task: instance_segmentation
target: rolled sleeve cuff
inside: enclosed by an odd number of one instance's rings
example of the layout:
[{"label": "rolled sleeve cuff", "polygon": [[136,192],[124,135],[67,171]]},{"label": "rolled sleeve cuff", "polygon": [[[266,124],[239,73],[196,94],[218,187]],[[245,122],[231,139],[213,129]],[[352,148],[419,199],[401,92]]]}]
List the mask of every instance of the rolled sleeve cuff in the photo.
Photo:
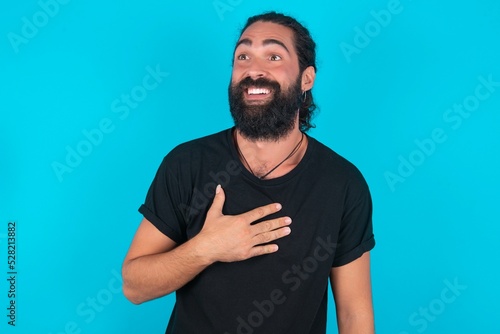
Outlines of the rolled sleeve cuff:
[{"label": "rolled sleeve cuff", "polygon": [[345,254],[343,254],[338,257],[336,257],[332,265],[332,267],[337,267],[345,265],[353,261],[362,256],[365,252],[369,251],[374,248],[375,244],[375,240],[373,235],[371,238],[366,241],[365,241],[349,252]]},{"label": "rolled sleeve cuff", "polygon": [[161,232],[178,244],[181,244],[183,241],[183,237],[176,231],[158,217],[147,207],[143,203],[140,207],[138,211],[149,221]]}]

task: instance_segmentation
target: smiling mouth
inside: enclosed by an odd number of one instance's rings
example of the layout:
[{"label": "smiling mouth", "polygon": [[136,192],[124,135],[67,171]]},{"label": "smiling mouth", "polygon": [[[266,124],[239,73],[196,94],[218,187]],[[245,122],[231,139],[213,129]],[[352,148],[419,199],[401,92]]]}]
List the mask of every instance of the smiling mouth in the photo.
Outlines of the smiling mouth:
[{"label": "smiling mouth", "polygon": [[250,95],[269,95],[271,92],[271,90],[264,88],[257,88],[251,87],[247,89],[247,94]]},{"label": "smiling mouth", "polygon": [[268,88],[264,88],[250,87],[244,90],[246,100],[249,102],[261,103],[267,101],[270,96],[271,96],[273,91]]}]

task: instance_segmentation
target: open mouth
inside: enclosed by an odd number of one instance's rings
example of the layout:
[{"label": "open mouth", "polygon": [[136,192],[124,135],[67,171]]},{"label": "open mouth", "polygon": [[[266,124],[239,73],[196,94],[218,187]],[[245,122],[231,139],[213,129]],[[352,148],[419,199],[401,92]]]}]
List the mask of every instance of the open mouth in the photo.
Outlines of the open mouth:
[{"label": "open mouth", "polygon": [[247,89],[247,94],[250,95],[267,95],[271,93],[271,90],[264,88],[256,88],[252,87]]},{"label": "open mouth", "polygon": [[272,90],[268,88],[249,87],[245,91],[244,89],[246,99],[255,101],[266,100],[272,94]]}]

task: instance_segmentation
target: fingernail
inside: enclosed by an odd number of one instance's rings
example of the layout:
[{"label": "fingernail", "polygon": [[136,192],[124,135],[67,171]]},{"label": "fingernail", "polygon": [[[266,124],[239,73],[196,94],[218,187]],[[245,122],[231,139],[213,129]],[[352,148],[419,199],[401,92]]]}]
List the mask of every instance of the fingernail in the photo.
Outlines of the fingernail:
[{"label": "fingernail", "polygon": [[282,205],[278,203],[277,202],[276,207],[277,210],[281,210],[282,206]]},{"label": "fingernail", "polygon": [[290,224],[292,221],[292,219],[288,217],[285,219],[285,223]]},{"label": "fingernail", "polygon": [[217,195],[219,193],[221,189],[221,185],[219,185],[221,184],[217,185],[215,192]]}]

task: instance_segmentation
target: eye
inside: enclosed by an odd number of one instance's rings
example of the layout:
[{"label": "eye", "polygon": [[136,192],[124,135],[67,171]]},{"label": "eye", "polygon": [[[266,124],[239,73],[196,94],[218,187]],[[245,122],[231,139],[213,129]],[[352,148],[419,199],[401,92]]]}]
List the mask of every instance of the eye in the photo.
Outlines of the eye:
[{"label": "eye", "polygon": [[281,56],[277,55],[278,54],[274,54],[270,56],[269,59],[269,60],[273,61],[277,61],[282,59]]},{"label": "eye", "polygon": [[238,61],[239,60],[247,60],[249,59],[248,55],[244,54],[241,54],[236,57]]}]

